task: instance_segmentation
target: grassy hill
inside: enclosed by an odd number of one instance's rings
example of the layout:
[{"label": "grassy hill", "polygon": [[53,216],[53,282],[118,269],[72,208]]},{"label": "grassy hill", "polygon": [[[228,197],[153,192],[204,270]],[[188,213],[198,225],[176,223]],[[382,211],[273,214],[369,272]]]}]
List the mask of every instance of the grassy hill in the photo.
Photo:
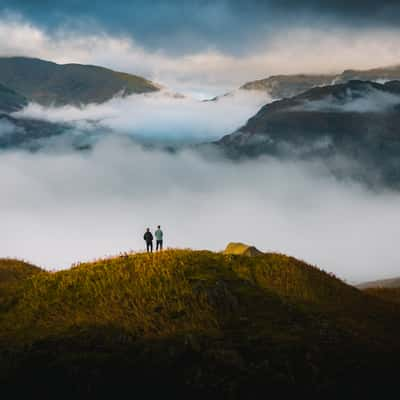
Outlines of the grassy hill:
[{"label": "grassy hill", "polygon": [[26,280],[43,271],[39,268],[33,265],[20,260],[0,258],[0,313],[5,310],[19,297],[20,291],[25,281]]},{"label": "grassy hill", "polygon": [[160,87],[152,82],[136,75],[118,72],[105,68],[97,66],[74,64],[68,64],[62,65],[43,60],[23,57],[0,57],[0,83],[23,95],[28,99],[44,105],[54,104],[59,105],[71,104],[78,105],[92,103],[103,103],[118,94],[125,95],[158,91]]},{"label": "grassy hill", "polygon": [[20,260],[4,258],[0,259],[0,284],[7,284],[13,282],[20,282],[21,280],[29,278],[42,271],[41,269],[29,263]]},{"label": "grassy hill", "polygon": [[131,394],[190,396],[194,398],[244,398],[255,396],[260,390],[279,393],[338,394],[382,392],[382,384],[386,389],[394,381],[395,364],[399,354],[400,312],[397,306],[380,300],[344,283],[333,276],[294,258],[272,253],[251,256],[184,250],[169,250],[158,254],[129,254],[75,266],[69,270],[52,273],[40,273],[22,281],[19,291],[9,294],[7,304],[0,312],[0,385],[4,391],[47,394],[63,393],[80,397],[110,394],[129,390]]}]

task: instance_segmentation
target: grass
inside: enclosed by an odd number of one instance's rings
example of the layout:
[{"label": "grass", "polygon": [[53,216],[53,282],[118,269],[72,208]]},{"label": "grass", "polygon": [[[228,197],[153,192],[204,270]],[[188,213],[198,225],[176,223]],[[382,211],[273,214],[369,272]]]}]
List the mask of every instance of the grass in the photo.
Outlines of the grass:
[{"label": "grass", "polygon": [[[21,390],[43,390],[38,374],[50,374],[53,382],[45,390],[64,388],[71,395],[98,394],[124,387],[133,380],[136,388],[169,391],[177,396],[186,390],[192,395],[239,398],[243,390],[248,394],[257,388],[329,393],[333,387],[360,390],[368,374],[373,374],[376,385],[391,376],[381,363],[389,367],[399,354],[400,312],[398,307],[347,285],[335,277],[294,258],[272,253],[252,257],[203,251],[168,250],[161,253],[150,254],[129,254],[77,265],[68,270],[54,273],[43,272],[24,275],[6,296],[0,311],[0,383],[7,387],[16,387],[21,379],[28,380]],[[349,376],[345,371],[351,371],[352,384],[348,385]]]},{"label": "grass", "polygon": [[366,294],[367,293],[373,296],[375,296],[389,302],[400,303],[400,289],[399,287],[397,288],[371,288],[364,290]]}]

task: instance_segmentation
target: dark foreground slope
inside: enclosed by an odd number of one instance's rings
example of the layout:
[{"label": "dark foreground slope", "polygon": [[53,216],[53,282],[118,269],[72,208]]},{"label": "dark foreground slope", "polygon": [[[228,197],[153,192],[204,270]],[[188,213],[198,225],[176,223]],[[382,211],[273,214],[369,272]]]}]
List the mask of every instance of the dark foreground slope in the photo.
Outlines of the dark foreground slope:
[{"label": "dark foreground slope", "polygon": [[123,256],[77,266],[67,271],[39,274],[23,282],[23,290],[14,296],[0,315],[0,384],[3,392],[49,395],[68,395],[77,398],[128,393],[130,398],[174,395],[178,398],[253,398],[260,393],[337,395],[383,393],[396,385],[396,365],[399,354],[400,312],[397,307],[365,294],[333,277],[296,259],[276,254],[263,254],[252,257],[239,255],[219,254],[206,251],[171,251],[153,255],[141,254]]},{"label": "dark foreground slope", "polygon": [[358,288],[363,290],[367,293],[374,296],[378,297],[384,300],[389,302],[400,303],[400,278],[396,278],[388,279],[368,282],[358,285]]},{"label": "dark foreground slope", "polygon": [[125,95],[158,91],[160,87],[152,82],[138,76],[114,71],[103,67],[77,64],[58,64],[44,60],[22,57],[0,57],[0,82],[4,85],[23,95],[30,101],[45,105],[60,105],[71,104],[78,105],[92,103],[103,103],[118,94]]}]

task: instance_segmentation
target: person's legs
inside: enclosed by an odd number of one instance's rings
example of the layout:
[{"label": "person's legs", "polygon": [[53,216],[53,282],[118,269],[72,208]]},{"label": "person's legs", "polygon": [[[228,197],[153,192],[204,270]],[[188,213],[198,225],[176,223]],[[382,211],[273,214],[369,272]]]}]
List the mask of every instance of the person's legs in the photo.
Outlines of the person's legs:
[{"label": "person's legs", "polygon": [[163,240],[160,240],[160,250],[163,250]]},{"label": "person's legs", "polygon": [[153,242],[150,242],[150,249],[152,253],[153,251]]},{"label": "person's legs", "polygon": [[162,240],[157,240],[156,243],[156,250],[159,251],[157,250],[162,250]]},{"label": "person's legs", "polygon": [[150,249],[150,242],[146,242],[146,249],[148,253]]}]

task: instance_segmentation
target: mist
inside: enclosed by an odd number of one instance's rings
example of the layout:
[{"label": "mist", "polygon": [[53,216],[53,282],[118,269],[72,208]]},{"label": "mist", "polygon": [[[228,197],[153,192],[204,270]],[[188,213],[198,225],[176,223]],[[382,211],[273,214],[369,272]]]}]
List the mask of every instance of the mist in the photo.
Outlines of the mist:
[{"label": "mist", "polygon": [[126,97],[116,97],[103,104],[90,104],[84,107],[65,106],[61,107],[44,107],[35,103],[31,103],[21,111],[14,113],[15,117],[47,120],[52,122],[71,123],[78,129],[83,130],[85,134],[91,130],[115,133],[128,136],[139,141],[193,143],[215,140],[234,131],[258,111],[261,106],[272,100],[265,92],[237,90],[228,95],[220,97],[217,101],[202,101],[188,97],[177,96],[167,91],[148,94],[137,94]]},{"label": "mist", "polygon": [[397,276],[400,255],[393,243],[400,233],[400,194],[390,192],[372,193],[362,186],[348,181],[338,182],[321,163],[283,162],[270,158],[234,163],[216,155],[205,157],[188,150],[174,154],[153,150],[146,150],[123,137],[115,136],[100,140],[91,152],[66,151],[62,153],[9,151],[0,154],[0,182],[5,195],[0,197],[0,216],[3,228],[0,234],[0,255],[21,258],[52,270],[67,268],[73,263],[129,251],[140,251],[144,249],[143,233],[146,227],[154,228],[159,224],[164,228],[166,245],[170,247],[221,250],[231,241],[240,241],[252,244],[264,251],[275,251],[295,256],[329,271],[350,282]]}]

